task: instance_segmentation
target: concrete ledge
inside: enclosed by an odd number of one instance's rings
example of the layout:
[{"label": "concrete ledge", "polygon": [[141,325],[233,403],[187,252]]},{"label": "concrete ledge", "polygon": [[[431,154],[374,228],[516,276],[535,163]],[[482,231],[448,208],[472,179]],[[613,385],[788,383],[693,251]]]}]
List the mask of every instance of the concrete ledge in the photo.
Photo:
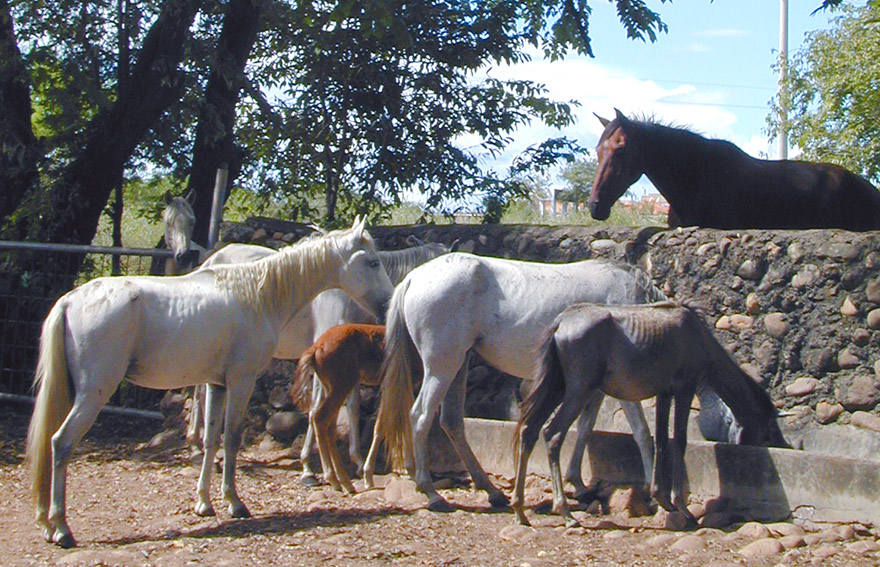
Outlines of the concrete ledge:
[{"label": "concrete ledge", "polygon": [[[707,499],[721,497],[729,498],[732,507],[757,520],[772,521],[792,516],[818,522],[858,522],[880,526],[880,462],[838,457],[793,450],[759,448],[693,441],[688,444],[686,460],[691,494]],[[642,482],[641,466],[636,444],[630,435],[597,431],[582,468],[585,480],[597,476],[616,484],[629,484]],[[466,435],[477,457],[487,471],[510,478],[514,475],[513,445],[515,426],[513,422],[476,419],[466,419]],[[530,460],[528,472],[550,475],[543,442],[539,440]],[[575,435],[567,435],[562,454],[562,465],[567,466]]]}]

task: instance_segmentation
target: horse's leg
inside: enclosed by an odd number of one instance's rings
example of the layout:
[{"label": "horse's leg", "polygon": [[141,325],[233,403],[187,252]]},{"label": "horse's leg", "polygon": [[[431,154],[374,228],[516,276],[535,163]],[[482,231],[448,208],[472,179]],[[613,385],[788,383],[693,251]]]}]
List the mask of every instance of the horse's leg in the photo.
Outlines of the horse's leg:
[{"label": "horse's leg", "polygon": [[592,484],[592,488],[587,488],[583,482],[581,470],[586,448],[593,432],[604,395],[599,395],[583,408],[578,418],[577,425],[577,437],[565,476],[565,480],[571,483],[575,489],[575,498],[583,504],[587,504],[595,499],[599,488],[598,484]]},{"label": "horse's leg", "polygon": [[374,478],[375,466],[378,454],[379,446],[381,442],[381,417],[377,414],[377,419],[374,425],[372,440],[364,465],[363,477],[365,482],[365,488],[369,490],[375,488]]},{"label": "horse's leg", "polygon": [[325,478],[335,490],[344,490],[352,495],[356,492],[344,467],[336,442],[336,432],[338,413],[345,401],[346,393],[340,389],[330,388],[325,398],[315,412],[314,423]]},{"label": "horse's leg", "polygon": [[324,398],[324,391],[320,381],[315,377],[313,377],[312,384],[312,396],[308,419],[308,425],[300,455],[303,471],[300,478],[300,482],[307,486],[313,486],[318,483],[315,474],[310,465],[310,458],[315,441],[315,433],[313,423],[314,414],[318,406]]},{"label": "horse's leg", "polygon": [[464,409],[468,366],[467,361],[462,366],[449,388],[443,400],[440,411],[440,425],[452,442],[459,456],[464,463],[472,478],[476,489],[484,490],[488,493],[489,501],[493,507],[506,507],[510,504],[508,498],[496,487],[492,483],[473,453],[466,439],[464,425]]},{"label": "horse's leg", "polygon": [[[257,376],[251,373],[255,370],[251,369],[239,374],[239,380],[233,385],[227,385],[228,392],[226,405],[225,428],[223,439],[224,449],[222,492],[225,499],[229,504],[229,513],[234,518],[247,518],[251,516],[249,511],[237,494],[235,478],[237,456],[240,446],[243,423],[249,401],[253,392]],[[231,373],[227,371],[228,382]]]},{"label": "horse's leg", "polygon": [[[447,390],[452,380],[445,378],[444,374],[438,373],[426,365],[422,387],[413,405],[410,415],[412,425],[413,435],[415,470],[415,481],[420,491],[427,495],[429,500],[428,507],[431,511],[450,512],[455,509],[434,488],[431,475],[430,452],[428,445],[428,438],[434,417]],[[447,365],[445,369],[453,378],[464,361],[460,360],[461,364],[451,369]]]},{"label": "horse's leg", "polygon": [[[210,384],[206,386],[204,437],[203,445],[204,451],[198,483],[198,490],[197,503],[195,509],[196,514],[200,516],[214,516],[215,512],[210,497],[210,480],[213,466],[213,462],[219,447],[221,433],[223,425],[223,411],[226,389],[221,386]],[[231,455],[226,454],[224,460],[224,466]]]},{"label": "horse's leg", "polygon": [[666,393],[658,393],[656,401],[655,447],[655,457],[652,487],[652,495],[663,508],[668,511],[675,511],[670,496],[670,488],[671,476],[670,457],[668,449],[669,416],[671,401],[671,395]]},{"label": "horse's leg", "polygon": [[672,502],[676,509],[685,515],[688,522],[692,527],[697,525],[696,518],[687,510],[687,496],[685,492],[686,476],[685,452],[687,445],[687,427],[690,408],[693,397],[693,390],[676,393],[675,400],[674,427],[674,435],[672,461]]},{"label": "horse's leg", "polygon": [[107,402],[115,387],[107,387],[105,391],[105,395],[78,393],[71,409],[60,428],[52,435],[52,470],[51,501],[47,518],[48,526],[45,531],[46,539],[64,548],[70,548],[76,544],[66,520],[66,476],[68,463],[72,452],[95,421],[100,410]]},{"label": "horse's leg", "polygon": [[561,406],[551,417],[542,431],[547,449],[553,493],[553,512],[558,514],[565,518],[566,526],[571,527],[579,525],[577,521],[571,514],[565,496],[560,463],[560,452],[566,433],[583,408],[588,404],[594,403],[592,397],[597,396],[601,398],[602,394],[598,391],[588,394],[587,404],[582,404],[583,398],[567,387]]},{"label": "horse's leg", "polygon": [[513,498],[511,505],[520,524],[528,526],[530,524],[524,513],[524,488],[528,461],[539,436],[543,422],[549,414],[549,408],[540,409],[531,415],[529,420],[521,423],[519,431],[519,441],[516,446],[515,463],[516,475]]},{"label": "horse's leg", "polygon": [[361,453],[360,446],[361,441],[360,432],[360,394],[359,389],[356,384],[353,389],[349,394],[345,402],[349,423],[349,455],[351,460],[357,467],[357,475],[362,477],[364,468],[364,460]]},{"label": "horse's leg", "polygon": [[200,439],[201,425],[203,418],[203,407],[205,396],[205,390],[206,386],[202,384],[193,387],[192,404],[186,436],[186,441],[192,450],[194,455],[198,455],[202,453],[202,440]]},{"label": "horse's leg", "polygon": [[645,496],[649,498],[650,492],[650,484],[653,477],[654,449],[653,439],[640,402],[634,402],[620,401],[620,405],[627,419],[640,452],[644,474],[644,481],[642,489]]}]

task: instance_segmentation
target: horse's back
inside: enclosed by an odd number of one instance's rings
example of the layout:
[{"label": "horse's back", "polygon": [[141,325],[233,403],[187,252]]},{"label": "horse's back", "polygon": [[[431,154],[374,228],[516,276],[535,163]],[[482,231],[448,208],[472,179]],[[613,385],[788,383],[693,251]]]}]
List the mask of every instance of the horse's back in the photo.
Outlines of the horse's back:
[{"label": "horse's back", "polygon": [[408,328],[422,355],[435,354],[437,358],[457,358],[472,347],[492,365],[507,373],[523,378],[530,376],[534,362],[533,355],[540,341],[542,332],[560,312],[573,303],[586,301],[608,303],[633,303],[645,300],[648,278],[638,278],[638,270],[606,260],[587,260],[573,263],[553,264],[485,257],[464,253],[449,253],[411,271],[404,306]]},{"label": "horse's back", "polygon": [[330,328],[310,348],[313,352],[314,365],[319,375],[333,376],[352,375],[358,377],[367,385],[377,385],[379,370],[383,361],[384,326],[369,324],[348,323]]},{"label": "horse's back", "polygon": [[594,386],[600,388],[607,394],[620,399],[635,401],[656,395],[658,391],[671,391],[675,375],[690,365],[689,353],[697,347],[699,338],[690,336],[694,313],[687,308],[677,306],[667,302],[648,305],[619,305],[577,304],[563,311],[555,322],[554,340],[560,352],[560,358],[566,359],[570,368],[591,368],[601,373],[594,375],[593,379],[598,381]]},{"label": "horse's back", "polygon": [[233,243],[220,248],[209,255],[200,267],[205,268],[217,265],[221,265],[255,261],[275,254],[277,251],[271,248],[257,245]]}]

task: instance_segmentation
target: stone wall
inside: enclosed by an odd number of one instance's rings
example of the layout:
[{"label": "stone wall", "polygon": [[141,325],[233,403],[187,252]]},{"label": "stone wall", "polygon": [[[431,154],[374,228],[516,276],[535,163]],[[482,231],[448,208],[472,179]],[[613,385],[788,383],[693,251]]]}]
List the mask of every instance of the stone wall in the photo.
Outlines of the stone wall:
[{"label": "stone wall", "polygon": [[[455,243],[458,249],[480,254],[537,261],[560,262],[599,257],[615,259],[639,265],[649,273],[660,288],[673,299],[696,302],[721,341],[747,372],[764,385],[784,413],[786,436],[804,448],[880,459],[880,343],[880,232],[856,233],[837,230],[775,231],[602,227],[598,228],[492,225],[377,227],[370,230],[381,249],[401,249],[411,234],[425,241]],[[469,407],[481,416],[504,417],[510,412],[510,394],[518,385],[477,363],[469,382]],[[302,226],[256,218],[244,224],[224,227],[225,241],[248,241],[277,246],[294,240],[306,230]]]}]

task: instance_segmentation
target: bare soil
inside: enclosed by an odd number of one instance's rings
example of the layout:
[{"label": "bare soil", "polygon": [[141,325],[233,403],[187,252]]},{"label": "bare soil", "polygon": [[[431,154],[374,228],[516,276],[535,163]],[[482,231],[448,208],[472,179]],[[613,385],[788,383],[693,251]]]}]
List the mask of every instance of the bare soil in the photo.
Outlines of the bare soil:
[{"label": "bare soil", "polygon": [[[665,529],[662,517],[628,519],[623,515],[593,515],[577,512],[583,527],[565,530],[559,518],[527,510],[535,528],[517,527],[511,510],[492,511],[484,494],[465,487],[442,489],[442,493],[460,509],[445,515],[424,510],[425,499],[412,491],[411,483],[388,476],[382,478],[389,487],[346,497],[325,487],[307,488],[298,483],[300,464],[290,449],[269,450],[252,445],[239,459],[239,491],[254,518],[233,521],[220,501],[217,475],[213,490],[217,518],[199,518],[192,512],[197,474],[186,448],[149,449],[144,446],[162,427],[156,422],[102,415],[77,452],[69,468],[68,518],[79,547],[65,551],[45,542],[34,523],[23,456],[23,447],[30,407],[0,404],[0,564],[10,566],[40,565],[188,567],[192,566],[393,565],[461,566],[666,565],[880,565],[877,538],[868,527],[855,526],[855,533],[838,541],[804,542],[794,549],[748,558],[738,552],[755,540],[737,529],[678,532]],[[549,483],[535,476],[529,483],[540,488],[527,503],[533,506],[549,499]],[[499,484],[509,492],[511,479],[498,478]]]}]

